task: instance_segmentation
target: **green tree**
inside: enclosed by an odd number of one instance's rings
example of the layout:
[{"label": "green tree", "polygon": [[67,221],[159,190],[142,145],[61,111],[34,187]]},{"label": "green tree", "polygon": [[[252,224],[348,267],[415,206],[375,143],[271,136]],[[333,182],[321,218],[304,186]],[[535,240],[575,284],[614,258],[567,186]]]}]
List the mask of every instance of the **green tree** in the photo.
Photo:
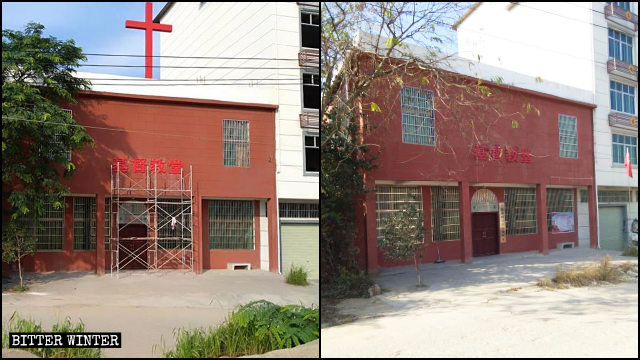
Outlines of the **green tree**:
[{"label": "green tree", "polygon": [[423,256],[425,243],[424,239],[426,232],[424,225],[424,216],[422,212],[415,203],[410,202],[401,205],[401,208],[384,219],[382,223],[383,228],[382,235],[378,240],[378,245],[386,258],[397,260],[406,260],[413,259],[418,279],[418,287],[423,287],[420,269],[420,261]]},{"label": "green tree", "polygon": [[70,191],[61,181],[71,176],[76,166],[67,157],[68,151],[81,149],[88,144],[93,146],[93,140],[82,127],[76,123],[69,113],[62,110],[61,106],[75,102],[74,97],[77,91],[89,88],[90,83],[86,80],[74,77],[75,70],[86,58],[72,40],[61,41],[51,36],[43,37],[44,26],[33,22],[25,26],[24,31],[2,30],[2,164],[3,198],[8,201],[9,207],[3,206],[3,217],[13,220],[23,217],[37,218],[42,215],[45,203],[50,202],[57,208],[63,207],[63,196]]},{"label": "green tree", "polygon": [[7,263],[17,262],[18,266],[20,283],[20,289],[25,290],[23,283],[22,270],[21,261],[23,257],[34,253],[36,248],[35,238],[26,232],[23,227],[19,226],[16,220],[8,221],[8,223],[3,227],[2,238],[2,260]]}]

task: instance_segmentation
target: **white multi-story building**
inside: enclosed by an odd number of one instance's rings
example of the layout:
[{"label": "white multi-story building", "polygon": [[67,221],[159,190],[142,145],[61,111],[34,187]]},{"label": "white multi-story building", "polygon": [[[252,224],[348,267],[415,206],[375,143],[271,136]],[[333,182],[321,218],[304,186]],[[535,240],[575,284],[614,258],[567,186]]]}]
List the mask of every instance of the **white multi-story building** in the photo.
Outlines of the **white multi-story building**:
[{"label": "white multi-story building", "polygon": [[[622,249],[630,235],[631,222],[638,217],[637,153],[637,122],[638,2],[547,3],[503,2],[498,3],[475,3],[452,27],[457,30],[459,56],[480,61],[487,64],[557,83],[588,91],[592,94],[592,102],[598,106],[594,111],[594,152],[598,195],[599,247],[609,249]],[[586,191],[579,191],[578,216],[585,216],[581,210],[586,208]],[[627,149],[631,158],[633,178],[628,177],[624,162]],[[580,233],[580,246],[588,243]],[[572,94],[554,93],[555,95],[571,98]],[[513,83],[524,88],[530,85]],[[504,82],[514,81],[505,76]]]},{"label": "white multi-story building", "polygon": [[280,269],[285,273],[292,264],[302,265],[310,271],[312,278],[319,278],[319,177],[320,159],[319,136],[319,46],[320,42],[319,3],[301,2],[276,3],[244,2],[210,2],[190,3],[168,2],[153,21],[172,25],[174,31],[160,35],[160,79],[173,81],[177,84],[192,82],[199,84],[197,92],[223,91],[227,100],[232,98],[245,99],[252,94],[270,93],[271,100],[279,107],[276,113],[276,134],[277,196],[279,204],[279,232]]}]

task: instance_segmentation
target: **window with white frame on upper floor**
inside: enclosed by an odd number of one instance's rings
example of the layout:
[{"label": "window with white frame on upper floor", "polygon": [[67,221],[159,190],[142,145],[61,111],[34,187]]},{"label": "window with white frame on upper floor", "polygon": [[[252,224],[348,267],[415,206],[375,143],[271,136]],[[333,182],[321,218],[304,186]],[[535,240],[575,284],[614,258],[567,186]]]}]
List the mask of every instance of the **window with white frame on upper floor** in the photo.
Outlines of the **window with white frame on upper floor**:
[{"label": "window with white frame on upper floor", "polygon": [[608,29],[609,57],[617,59],[625,62],[631,64],[633,63],[633,41],[632,37],[621,32],[612,29]]},{"label": "window with white frame on upper floor", "polygon": [[[613,2],[614,5],[618,6],[628,11],[632,10],[631,9],[630,2]],[[606,4],[610,5],[612,2],[606,2]]]},{"label": "window with white frame on upper floor", "polygon": [[319,110],[320,106],[320,75],[316,72],[311,72],[303,71],[302,75],[303,81],[303,108],[308,109]]},{"label": "window with white frame on upper floor", "polygon": [[635,114],[635,89],[633,86],[613,81],[610,81],[610,94],[611,110],[613,110],[630,114]]},{"label": "window with white frame on upper floor", "polygon": [[560,157],[571,158],[578,158],[577,147],[577,118],[573,116],[559,114],[559,121],[558,119],[559,132]]},{"label": "window with white frame on upper floor", "polygon": [[305,173],[318,173],[320,169],[320,158],[319,135],[316,133],[305,133],[304,138],[304,167]]},{"label": "window with white frame on upper floor", "polygon": [[405,143],[425,145],[435,145],[435,127],[433,101],[433,92],[415,87],[403,86],[401,91],[402,125],[402,141]]},{"label": "window with white frame on upper floor", "polygon": [[300,12],[301,30],[301,43],[302,47],[307,48],[312,48],[319,49],[320,45],[320,18],[319,13],[311,10],[303,10]]},{"label": "window with white frame on upper floor", "polygon": [[627,150],[628,150],[631,164],[633,165],[637,165],[637,137],[617,134],[613,133],[612,136],[612,156],[614,164],[624,164]]}]

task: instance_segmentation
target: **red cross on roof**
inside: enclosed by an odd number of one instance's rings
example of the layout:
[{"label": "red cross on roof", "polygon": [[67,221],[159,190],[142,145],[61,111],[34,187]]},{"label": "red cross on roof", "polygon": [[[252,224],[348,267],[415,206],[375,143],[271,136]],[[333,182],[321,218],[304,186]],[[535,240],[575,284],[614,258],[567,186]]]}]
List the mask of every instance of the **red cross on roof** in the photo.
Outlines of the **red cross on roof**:
[{"label": "red cross on roof", "polygon": [[126,20],[125,24],[126,28],[142,29],[145,30],[145,77],[150,79],[152,76],[153,36],[152,38],[153,31],[172,32],[172,25],[168,25],[156,23],[153,23],[152,16],[152,2],[146,2],[146,14],[144,22],[130,20]]}]

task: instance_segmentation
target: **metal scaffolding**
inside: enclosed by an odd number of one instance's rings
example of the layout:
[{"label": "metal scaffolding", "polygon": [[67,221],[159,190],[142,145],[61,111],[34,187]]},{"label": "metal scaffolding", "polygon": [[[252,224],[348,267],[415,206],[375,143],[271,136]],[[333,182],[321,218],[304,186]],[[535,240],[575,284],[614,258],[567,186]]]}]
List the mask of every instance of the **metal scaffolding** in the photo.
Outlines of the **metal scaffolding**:
[{"label": "metal scaffolding", "polygon": [[[192,198],[192,166],[187,174],[182,167],[179,173],[172,174],[164,172],[158,173],[156,165],[153,170],[147,165],[144,172],[133,172],[129,174],[121,171],[120,164],[111,165],[111,202],[108,214],[110,226],[116,231],[110,231],[107,248],[110,255],[110,264],[111,276],[130,265],[149,270],[168,269],[180,269],[193,270],[193,243],[192,220],[193,215]],[[142,228],[142,224],[146,225],[146,236],[121,236],[121,230],[136,223],[138,228]]]}]

